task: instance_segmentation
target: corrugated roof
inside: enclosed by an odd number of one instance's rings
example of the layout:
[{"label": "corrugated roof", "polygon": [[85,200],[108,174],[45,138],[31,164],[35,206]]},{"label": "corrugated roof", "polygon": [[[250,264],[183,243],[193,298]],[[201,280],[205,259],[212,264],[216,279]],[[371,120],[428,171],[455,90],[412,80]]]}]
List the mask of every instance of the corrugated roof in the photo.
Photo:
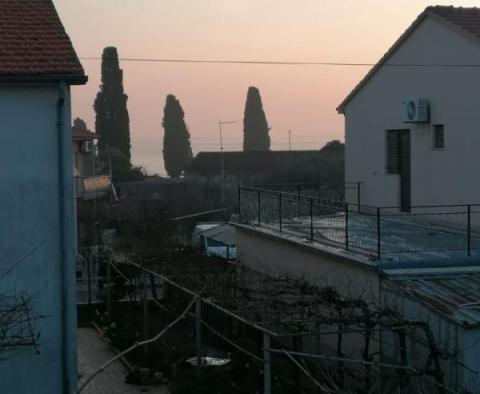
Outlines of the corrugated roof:
[{"label": "corrugated roof", "polygon": [[480,324],[480,266],[474,267],[456,267],[444,268],[442,273],[437,270],[423,269],[399,270],[398,273],[395,269],[384,271],[388,279],[394,283],[404,292],[421,303],[462,325],[476,325]]},{"label": "corrugated roof", "polygon": [[475,7],[470,8],[447,6],[430,6],[425,9],[401,36],[397,40],[384,55],[367,74],[355,87],[347,96],[337,108],[338,112],[343,113],[346,105],[363,87],[378,70],[382,66],[383,66],[400,45],[409,37],[426,17],[432,17],[436,20],[446,24],[456,30],[466,34],[480,43],[480,9]]},{"label": "corrugated roof", "polygon": [[56,78],[74,83],[86,83],[86,78],[83,68],[51,0],[0,0],[0,79],[4,80],[19,79],[52,79]]}]

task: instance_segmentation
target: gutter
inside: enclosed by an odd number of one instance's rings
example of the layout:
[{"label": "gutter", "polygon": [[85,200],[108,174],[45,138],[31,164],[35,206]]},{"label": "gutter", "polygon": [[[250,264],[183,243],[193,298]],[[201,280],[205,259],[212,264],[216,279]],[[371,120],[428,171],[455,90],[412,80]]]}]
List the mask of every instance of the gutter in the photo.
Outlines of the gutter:
[{"label": "gutter", "polygon": [[71,166],[71,140],[65,137],[71,137],[69,133],[65,133],[65,103],[67,95],[67,86],[65,81],[59,81],[58,86],[57,113],[56,120],[58,148],[57,152],[58,158],[59,210],[59,234],[60,256],[61,306],[61,338],[62,388],[62,394],[72,394],[76,392],[77,381],[76,332],[75,286],[68,286],[72,283],[74,276],[74,227],[72,221],[74,217],[73,210],[73,184],[72,171],[67,171]]}]

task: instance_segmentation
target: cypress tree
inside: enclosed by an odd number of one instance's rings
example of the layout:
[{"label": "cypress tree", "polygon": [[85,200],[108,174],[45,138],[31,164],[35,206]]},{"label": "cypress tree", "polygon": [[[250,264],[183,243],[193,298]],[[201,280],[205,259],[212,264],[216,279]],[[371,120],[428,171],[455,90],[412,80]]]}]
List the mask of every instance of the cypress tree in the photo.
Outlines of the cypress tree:
[{"label": "cypress tree", "polygon": [[165,168],[169,176],[173,178],[178,178],[186,167],[190,162],[192,158],[192,153],[190,141],[190,135],[186,124],[184,120],[184,112],[179,102],[174,95],[167,95],[164,111],[163,125],[164,129],[163,154]]},{"label": "cypress tree", "polygon": [[244,143],[243,145],[244,151],[266,151],[270,150],[270,142],[269,129],[259,90],[255,87],[249,87],[246,102],[244,116]]},{"label": "cypress tree", "polygon": [[103,50],[102,58],[101,79],[102,83],[94,104],[94,108],[96,113],[95,128],[96,132],[99,136],[98,146],[99,152],[105,163],[107,161],[107,157],[112,151],[117,153],[112,156],[112,173],[116,179],[124,177],[131,167],[129,116],[127,108],[127,102],[128,96],[124,93],[123,84],[123,71],[119,66],[118,54],[116,47],[108,47]]}]

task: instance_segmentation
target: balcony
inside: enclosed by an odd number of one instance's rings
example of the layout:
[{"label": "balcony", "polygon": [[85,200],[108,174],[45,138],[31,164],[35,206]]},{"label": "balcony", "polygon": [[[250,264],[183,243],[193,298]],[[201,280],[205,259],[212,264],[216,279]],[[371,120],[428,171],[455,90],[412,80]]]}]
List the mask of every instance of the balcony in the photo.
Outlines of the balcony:
[{"label": "balcony", "polygon": [[112,184],[110,176],[106,175],[99,175],[97,176],[74,176],[74,195],[76,199],[85,199],[83,200],[102,198],[107,196],[110,192],[112,188]]},{"label": "balcony", "polygon": [[[480,255],[480,205],[412,206],[409,213],[401,212],[400,207],[376,207],[361,205],[359,201],[361,184],[337,184],[333,187],[327,185],[298,185],[292,188],[272,186],[239,187],[239,223],[297,238],[306,243],[314,243],[327,245],[368,256],[372,260],[398,261],[403,260],[433,259]],[[350,196],[347,201],[344,196]]]}]

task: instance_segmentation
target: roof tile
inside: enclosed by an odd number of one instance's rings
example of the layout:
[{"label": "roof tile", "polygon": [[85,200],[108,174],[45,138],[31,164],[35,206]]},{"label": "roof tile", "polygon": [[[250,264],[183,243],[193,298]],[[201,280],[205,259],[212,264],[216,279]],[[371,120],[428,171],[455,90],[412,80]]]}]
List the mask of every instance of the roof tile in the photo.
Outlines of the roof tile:
[{"label": "roof tile", "polygon": [[78,58],[51,0],[0,0],[0,77],[8,77],[62,76],[80,78],[85,78],[84,70]]}]

